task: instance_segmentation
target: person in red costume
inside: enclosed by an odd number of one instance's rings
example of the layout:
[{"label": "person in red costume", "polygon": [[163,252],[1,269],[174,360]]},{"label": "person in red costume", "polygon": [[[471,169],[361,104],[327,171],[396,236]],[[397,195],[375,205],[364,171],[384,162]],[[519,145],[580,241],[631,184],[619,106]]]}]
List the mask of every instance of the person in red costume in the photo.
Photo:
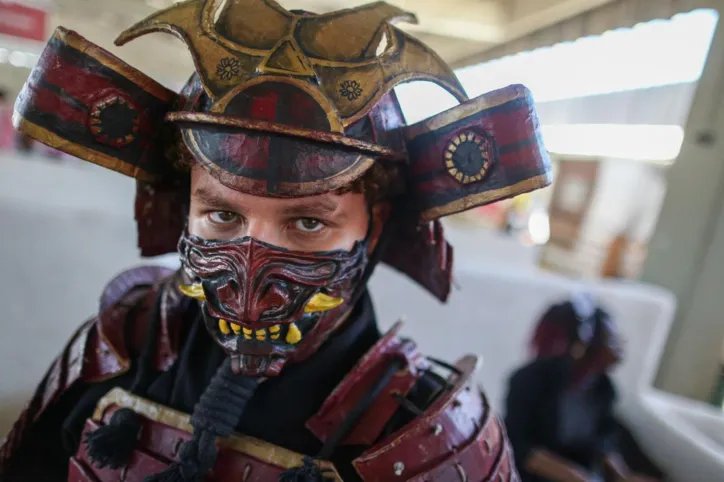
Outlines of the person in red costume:
[{"label": "person in red costume", "polygon": [[549,308],[536,327],[531,345],[534,359],[511,375],[506,405],[506,424],[522,482],[591,482],[609,480],[620,482],[653,482],[657,480],[630,470],[620,453],[617,437],[619,429],[613,412],[616,395],[615,387],[608,373],[623,357],[622,341],[613,320],[608,313],[598,306],[591,293],[579,292],[566,301]]},{"label": "person in red costume", "polygon": [[[98,314],[81,326],[50,369],[0,450],[1,480],[116,481],[253,481],[518,480],[504,429],[472,382],[476,358],[470,354],[451,364],[422,355],[411,340],[399,337],[399,325],[381,335],[365,284],[380,261],[400,270],[444,303],[450,291],[452,252],[443,235],[440,217],[547,186],[552,176],[531,97],[525,87],[515,85],[469,100],[453,72],[434,52],[393,25],[397,21],[414,22],[414,15],[382,2],[322,15],[287,10],[271,0],[189,0],[160,11],[119,35],[119,45],[151,32],[170,33],[185,41],[197,69],[178,95],[77,34],[61,28],[54,34],[15,105],[16,128],[53,147],[137,179],[136,215],[141,253],[150,257],[179,250],[183,268],[175,272],[152,267],[129,270],[110,282],[102,295]],[[430,80],[452,93],[462,104],[415,125],[407,126],[393,89],[399,82]]]}]

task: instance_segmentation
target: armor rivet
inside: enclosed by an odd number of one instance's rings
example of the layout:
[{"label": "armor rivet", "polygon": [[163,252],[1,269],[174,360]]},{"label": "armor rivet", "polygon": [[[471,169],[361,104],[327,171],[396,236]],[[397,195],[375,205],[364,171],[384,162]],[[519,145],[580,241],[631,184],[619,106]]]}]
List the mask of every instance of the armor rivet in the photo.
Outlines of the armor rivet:
[{"label": "armor rivet", "polygon": [[244,468],[244,469],[242,477],[242,482],[247,482],[251,474],[252,469],[251,464],[247,463]]},{"label": "armor rivet", "polygon": [[402,475],[403,472],[405,467],[404,463],[397,461],[399,462],[395,462],[393,466],[393,470],[395,475],[398,476]]},{"label": "armor rivet", "polygon": [[438,423],[433,427],[433,435],[436,436],[440,435],[443,431],[443,429],[442,425]]}]

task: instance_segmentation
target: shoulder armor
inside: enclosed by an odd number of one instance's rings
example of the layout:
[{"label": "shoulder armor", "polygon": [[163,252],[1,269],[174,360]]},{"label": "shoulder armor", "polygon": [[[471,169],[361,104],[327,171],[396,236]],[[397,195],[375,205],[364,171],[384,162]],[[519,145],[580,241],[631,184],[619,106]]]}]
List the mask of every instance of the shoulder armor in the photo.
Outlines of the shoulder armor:
[{"label": "shoulder armor", "polygon": [[[101,296],[99,314],[84,323],[72,336],[62,352],[53,362],[44,380],[43,409],[61,393],[76,381],[97,382],[122,374],[131,367],[125,335],[127,323],[143,318],[141,314],[150,308],[152,296],[158,291],[152,287],[173,271],[151,267],[140,267],[125,271],[109,282]],[[128,321],[128,314],[135,308],[139,308],[139,315]]]},{"label": "shoulder armor", "polygon": [[167,277],[173,273],[171,269],[159,266],[144,266],[129,269],[119,274],[108,283],[102,292],[99,303],[99,313],[102,313],[118,303],[123,302],[126,297],[135,290],[141,287],[149,287],[154,285],[162,279]]},{"label": "shoulder armor", "polygon": [[322,443],[335,432],[379,378],[390,362],[396,359],[403,362],[403,367],[391,380],[358,422],[355,429],[345,438],[342,445],[370,445],[378,439],[387,423],[399,406],[397,398],[406,396],[429,367],[429,363],[418,350],[413,341],[401,339],[397,335],[402,325],[399,321],[372,347],[328,397],[320,409],[307,423],[307,427]]},{"label": "shoulder armor", "polygon": [[492,412],[486,399],[482,392],[472,387],[472,378],[477,366],[477,357],[471,355],[461,358],[453,367],[455,373],[450,382],[450,388],[444,392],[421,414],[397,432],[392,434],[367,450],[352,463],[364,481],[381,480],[396,477],[418,482],[455,482],[506,482],[519,480],[513,461],[512,453],[503,425]]},{"label": "shoulder armor", "polygon": [[[168,268],[154,266],[132,268],[120,274],[107,285],[100,299],[100,308],[96,324],[96,336],[91,341],[85,374],[93,382],[122,374],[130,368],[131,351],[140,350],[146,335],[150,312],[155,309],[154,302],[157,296],[161,296],[159,310],[161,318],[160,328],[161,332],[158,341],[156,367],[160,370],[168,369],[175,359],[178,323],[170,323],[171,318],[176,318],[184,312],[187,299],[177,290],[177,278],[182,274]],[[126,339],[129,333],[128,326],[129,322],[133,324],[130,330],[130,338]],[[133,317],[128,316],[131,310],[136,310]]]},{"label": "shoulder armor", "polygon": [[117,376],[127,371],[131,366],[124,335],[127,317],[130,311],[141,303],[142,308],[152,303],[147,302],[157,290],[152,289],[166,276],[172,273],[170,269],[141,267],[129,270],[116,277],[106,286],[101,297],[99,314],[83,323],[72,336],[59,355],[52,363],[28,404],[19,417],[0,448],[0,471],[23,441],[33,423],[64,393],[78,381],[97,382]]}]

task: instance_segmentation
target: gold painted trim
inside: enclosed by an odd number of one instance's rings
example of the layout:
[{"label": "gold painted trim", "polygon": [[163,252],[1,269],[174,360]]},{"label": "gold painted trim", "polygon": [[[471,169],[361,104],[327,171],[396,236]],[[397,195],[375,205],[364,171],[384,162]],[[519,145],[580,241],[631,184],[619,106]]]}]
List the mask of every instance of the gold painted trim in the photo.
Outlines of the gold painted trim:
[{"label": "gold painted trim", "polygon": [[[190,422],[190,416],[184,413],[134,395],[120,388],[114,388],[101,398],[97,405],[92,418],[97,422],[101,422],[105,411],[112,405],[124,408],[128,408],[147,419],[193,434],[193,428]],[[219,444],[240,453],[248,455],[268,464],[286,469],[301,466],[303,462],[304,455],[289,450],[246,435],[235,434],[227,438],[219,439]],[[335,481],[342,482],[341,478],[332,464],[323,460],[319,466],[324,469],[330,469]]]},{"label": "gold painted trim", "polygon": [[[373,158],[360,155],[348,168],[322,180],[297,183],[279,182],[279,191],[286,191],[294,194],[280,195],[278,197],[298,197],[318,194],[331,191],[347,185],[359,178],[376,162]],[[263,182],[262,180],[253,180],[232,174],[216,165],[203,153],[192,135],[183,135],[183,141],[191,144],[190,151],[196,160],[223,184],[235,190],[250,191],[254,190],[256,183]],[[319,189],[320,185],[328,186],[323,189]]]},{"label": "gold painted trim", "polygon": [[[312,77],[316,75],[311,64],[295,38],[290,34],[279,40],[275,45],[257,66],[257,71],[272,74]],[[290,43],[304,69],[303,71],[297,71],[287,70],[270,67],[267,64],[272,55],[278,51],[282,44],[288,42]],[[295,18],[291,27],[293,33],[299,18]]]},{"label": "gold painted trim", "polygon": [[[489,157],[490,155],[488,147],[489,143],[483,143],[483,137],[476,133],[469,130],[455,136],[446,146],[444,156],[446,160],[446,166],[448,174],[463,184],[467,184],[480,181],[486,176],[490,164]],[[454,154],[460,144],[474,143],[480,152],[483,160],[482,166],[476,174],[470,175],[464,174],[459,165],[455,163]]]},{"label": "gold painted trim", "polygon": [[[205,35],[224,48],[231,52],[258,57],[264,57],[268,53],[268,49],[257,49],[238,44],[218,34],[214,18],[217,14],[222,15],[224,12],[219,10],[228,8],[228,3],[223,0],[212,0],[210,1],[202,1],[202,7],[199,12],[199,17],[198,27],[203,35]],[[282,14],[293,21],[295,16],[273,0],[260,0],[268,7]]]},{"label": "gold painted trim", "polygon": [[549,185],[552,179],[551,173],[546,173],[530,178],[507,187],[467,196],[444,205],[435,207],[427,210],[422,213],[422,218],[426,221],[431,221],[449,215],[464,211],[480,205],[508,197],[514,196],[535,190]]},{"label": "gold painted trim", "polygon": [[[267,57],[268,50],[251,48],[234,42],[221,36],[216,29],[216,23],[212,20],[220,8],[227,7],[221,4],[224,0],[211,0],[204,3],[200,13],[199,27],[201,32],[230,52],[257,57]],[[357,67],[377,64],[379,60],[378,56],[366,60],[344,61],[329,60],[304,54],[313,66],[332,67]],[[289,36],[294,36],[294,29],[299,20],[305,17],[291,12],[273,0],[260,0],[268,7],[281,13],[291,20]],[[339,17],[341,12],[347,10],[357,13],[363,9],[378,8],[375,2],[355,7],[323,14],[314,14],[315,19],[323,19],[329,17]],[[389,33],[388,38],[389,45],[386,53],[393,55],[399,52],[400,45],[395,35]],[[403,11],[397,19],[407,19],[408,23],[418,23],[412,21],[411,13]],[[386,24],[392,27],[393,18]]]},{"label": "gold painted trim", "polygon": [[166,120],[172,122],[200,123],[205,124],[220,125],[259,132],[263,134],[275,134],[304,139],[322,144],[337,145],[376,155],[386,159],[401,160],[402,154],[387,148],[331,132],[317,131],[274,123],[267,121],[242,119],[213,113],[189,112],[172,112],[166,115]]},{"label": "gold painted trim", "polygon": [[496,107],[518,99],[527,97],[531,95],[529,90],[524,85],[512,85],[477,97],[469,101],[449,109],[433,117],[414,124],[407,128],[406,133],[406,138],[411,141],[418,137],[427,133],[441,129],[453,123],[488,109]]},{"label": "gold painted trim", "polygon": [[[410,72],[394,76],[378,88],[375,94],[349,117],[343,117],[343,125],[347,127],[370,113],[371,107],[377,104],[383,96],[390,92],[396,86],[405,83],[415,81],[428,81],[439,86],[455,97],[457,101],[462,103],[452,109],[458,108],[469,100],[467,94],[463,91],[459,89],[453,84],[444,80],[440,77],[430,74],[424,74],[416,72]],[[406,131],[408,133],[409,127]]]},{"label": "gold painted trim", "polygon": [[52,37],[93,58],[102,64],[128,79],[147,92],[153,95],[163,102],[171,102],[178,94],[166,88],[145,74],[124,62],[119,58],[74,32],[63,27],[57,27]]},{"label": "gold painted trim", "polygon": [[154,178],[148,173],[142,169],[119,159],[73,142],[63,138],[32,122],[24,118],[19,112],[15,111],[12,118],[14,127],[19,131],[24,133],[36,140],[42,143],[74,156],[103,167],[142,181],[150,181]]}]

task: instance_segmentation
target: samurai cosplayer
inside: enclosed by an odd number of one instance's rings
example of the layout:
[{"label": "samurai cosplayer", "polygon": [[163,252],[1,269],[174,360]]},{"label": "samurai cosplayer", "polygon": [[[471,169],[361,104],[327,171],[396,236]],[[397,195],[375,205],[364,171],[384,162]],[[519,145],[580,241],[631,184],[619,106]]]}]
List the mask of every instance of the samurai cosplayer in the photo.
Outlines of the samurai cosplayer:
[{"label": "samurai cosplayer", "polygon": [[[135,208],[141,254],[151,256],[179,251],[182,267],[176,271],[147,266],[124,272],[105,286],[97,315],[81,325],[49,370],[0,450],[0,478],[4,481],[396,481],[518,481],[504,427],[473,382],[476,357],[468,355],[451,364],[424,356],[412,341],[399,336],[399,324],[381,335],[366,284],[379,261],[398,269],[444,303],[451,288],[452,251],[441,229],[441,217],[546,186],[551,180],[550,163],[540,140],[538,122],[528,90],[516,85],[469,100],[451,69],[431,50],[393,25],[397,22],[415,22],[414,15],[382,2],[322,15],[286,10],[272,0],[189,0],[158,12],[120,34],[118,46],[155,31],[180,37],[192,55],[196,69],[180,93],[174,93],[76,33],[58,27],[15,105],[14,123],[20,131],[75,156],[134,178],[138,184]],[[393,89],[401,81],[432,81],[451,93],[461,104],[415,125],[407,126]]]},{"label": "samurai cosplayer", "polygon": [[[608,373],[623,357],[622,340],[609,313],[601,308],[590,293],[578,292],[567,301],[551,306],[538,323],[531,343],[534,359],[514,373],[510,379],[505,421],[520,478],[524,482],[594,482],[598,481],[633,482],[654,482],[659,479],[642,474],[662,475],[640,450],[628,431],[617,421],[613,413],[616,396],[615,386]],[[637,471],[626,459],[632,460]]]}]

